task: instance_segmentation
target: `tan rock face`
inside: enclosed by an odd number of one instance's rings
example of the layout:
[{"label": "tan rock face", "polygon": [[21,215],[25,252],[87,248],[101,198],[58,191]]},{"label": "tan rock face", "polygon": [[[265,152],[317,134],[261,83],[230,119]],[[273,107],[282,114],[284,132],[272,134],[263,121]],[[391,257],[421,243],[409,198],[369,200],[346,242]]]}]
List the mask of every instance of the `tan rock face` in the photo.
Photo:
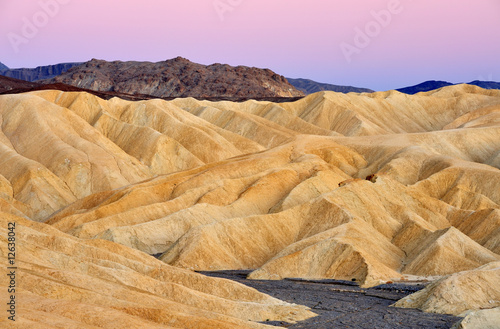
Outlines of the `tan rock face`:
[{"label": "tan rock face", "polygon": [[456,323],[451,329],[495,329],[499,327],[500,323],[500,307],[482,310],[468,312],[468,313],[464,319]]},{"label": "tan rock face", "polygon": [[[198,328],[268,328],[251,321],[298,321],[315,315],[302,306],[292,305],[270,297],[251,288],[226,280],[207,277],[167,265],[160,261],[135,250],[104,240],[79,240],[45,224],[35,222],[5,213],[0,213],[1,255],[2,264],[7,264],[7,228],[9,222],[16,223],[16,244],[19,248],[16,258],[16,299],[20,301],[17,310],[17,322],[21,327],[50,328],[90,328],[101,327],[108,328],[120,326],[128,328],[184,328],[194,326]],[[8,277],[4,274],[0,280],[2,301],[7,299]]]},{"label": "tan rock face", "polygon": [[493,262],[473,270],[456,273],[445,277],[432,283],[424,289],[406,297],[394,304],[395,307],[418,308],[427,312],[460,315],[465,311],[498,308],[500,305],[500,262]]}]

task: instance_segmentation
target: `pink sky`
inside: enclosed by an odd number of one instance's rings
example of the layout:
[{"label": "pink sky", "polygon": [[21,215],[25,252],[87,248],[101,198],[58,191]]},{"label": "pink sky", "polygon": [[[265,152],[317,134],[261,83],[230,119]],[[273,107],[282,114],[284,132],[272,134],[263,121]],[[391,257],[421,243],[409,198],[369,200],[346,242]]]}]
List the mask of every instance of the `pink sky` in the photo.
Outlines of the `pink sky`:
[{"label": "pink sky", "polygon": [[[411,85],[430,79],[466,82],[478,79],[500,81],[500,0],[362,0],[340,1],[314,0],[143,0],[139,1],[91,0],[0,0],[0,61],[11,67],[32,67],[62,62],[85,61],[95,58],[110,60],[136,60],[159,61],[180,56],[205,65],[215,62],[269,68],[285,76],[309,78],[318,81],[383,90]],[[373,13],[381,13],[383,20],[377,21]],[[367,32],[371,35],[360,38],[359,31]],[[35,30],[25,27],[33,23]]]}]

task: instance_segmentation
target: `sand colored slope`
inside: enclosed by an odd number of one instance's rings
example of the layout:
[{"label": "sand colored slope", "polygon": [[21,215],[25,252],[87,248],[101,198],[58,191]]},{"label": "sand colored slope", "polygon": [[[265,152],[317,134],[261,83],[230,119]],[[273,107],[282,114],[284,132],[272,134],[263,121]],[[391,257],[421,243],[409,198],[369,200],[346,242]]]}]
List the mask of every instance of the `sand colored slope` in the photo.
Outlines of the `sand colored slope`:
[{"label": "sand colored slope", "polygon": [[28,203],[32,211],[27,215],[32,215],[34,219],[40,219],[83,196],[99,191],[117,187],[144,179],[148,177],[144,167],[136,160],[126,154],[96,131],[92,129],[79,117],[64,109],[37,97],[26,95],[20,96],[2,96],[2,114],[1,174],[10,181],[17,201]]},{"label": "sand colored slope", "polygon": [[394,306],[401,307],[418,308],[427,312],[450,314],[458,315],[469,310],[490,309],[500,306],[500,262],[493,262],[473,270],[456,273],[445,277],[431,284],[424,289],[406,297],[394,304]]},{"label": "sand colored slope", "polygon": [[[405,266],[402,272],[417,275],[440,275],[453,273],[465,269],[477,268],[483,264],[495,261],[499,259],[498,255],[489,251],[475,242],[455,228],[452,227],[447,229],[437,231],[430,234],[419,239],[421,246],[414,249],[408,255],[408,262]],[[448,260],[445,262],[441,261],[444,257]]]},{"label": "sand colored slope", "polygon": [[120,187],[159,175],[188,169],[237,155],[264,150],[264,146],[207,122],[166,102],[155,101],[132,103],[117,99],[106,101],[85,93],[65,93],[57,91],[45,91],[22,95],[8,95],[0,97],[2,122],[0,150],[2,165],[0,174],[7,179],[14,190],[15,200],[26,204],[26,215],[39,220],[70,203],[93,193]]},{"label": "sand colored slope", "polygon": [[500,91],[496,90],[485,90],[477,87],[465,85],[447,87],[439,91],[410,96],[394,91],[365,94],[343,94],[328,92],[315,93],[297,102],[281,105],[286,109],[302,119],[308,122],[323,128],[335,131],[347,136],[364,135],[375,135],[383,133],[409,133],[439,130],[464,114],[474,110],[499,104]]},{"label": "sand colored slope", "polygon": [[[253,153],[291,141],[299,134],[328,135],[374,135],[378,134],[434,131],[443,128],[458,128],[467,122],[479,119],[488,123],[484,129],[453,131],[427,135],[417,134],[408,138],[421,140],[410,144],[426,145],[445,138],[449,143],[441,143],[438,153],[500,167],[500,152],[495,142],[491,143],[499,128],[491,117],[498,110],[499,92],[468,86],[453,86],[440,91],[410,96],[394,92],[367,94],[341,94],[326,92],[311,95],[297,102],[284,104],[250,101],[242,103],[197,101],[193,99],[180,99],[168,102],[158,100],[131,102],[115,99],[107,101],[86,93],[43,91],[20,95],[1,96],[2,120],[1,144],[3,165],[1,175],[8,179],[15,190],[15,199],[27,205],[27,215],[39,220],[66,205],[90,194],[119,187],[158,175],[194,168],[243,154]],[[460,147],[465,143],[472,144],[466,147],[484,153],[464,155]],[[27,201],[27,196],[33,192],[37,196]],[[490,144],[481,148],[477,141]],[[21,179],[29,172],[28,179]],[[376,172],[375,168],[366,171]]]},{"label": "sand colored slope", "polygon": [[345,94],[330,92],[321,92],[310,95],[296,102],[279,104],[251,101],[242,103],[197,101],[193,100],[179,99],[172,101],[178,106],[192,113],[203,117],[216,124],[227,124],[228,115],[243,112],[259,116],[287,128],[303,134],[330,135],[337,133],[348,136],[427,132],[460,127],[469,121],[479,120],[471,123],[467,127],[496,125],[496,115],[499,104],[500,90],[485,90],[471,85],[456,85],[440,90],[411,96],[395,91],[360,94],[351,93]]},{"label": "sand colored slope", "polygon": [[468,216],[461,220],[456,220],[452,221],[453,225],[476,241],[480,244],[499,255],[500,253],[500,209],[483,209],[485,210],[474,211]]},{"label": "sand colored slope", "polygon": [[469,128],[474,127],[478,128],[481,127],[497,125],[500,123],[500,106],[496,105],[496,106],[487,107],[472,111],[465,114],[444,127],[443,129]]},{"label": "sand colored slope", "polygon": [[[496,253],[498,235],[484,228],[484,223],[494,221],[490,210],[498,207],[495,189],[490,188],[500,180],[499,169],[437,153],[443,140],[428,143],[426,148],[412,144],[426,144],[425,136],[415,140],[386,136],[375,146],[365,149],[366,139],[346,140],[342,138],[301,136],[291,142],[258,154],[246,155],[184,172],[158,178],[112,192],[103,197],[83,199],[50,218],[48,223],[62,230],[83,238],[105,238],[152,254],[163,253],[162,260],[174,265],[198,270],[257,269],[251,276],[260,279],[294,277],[357,279],[367,286],[405,275],[443,275],[475,267],[500,259]],[[461,207],[465,201],[457,194],[451,203],[439,188],[451,189],[447,184],[434,187],[429,183],[438,175],[445,175],[451,167],[477,185],[474,193],[488,199],[490,203],[479,204],[484,211],[471,216],[471,207]],[[376,168],[382,169],[372,181],[353,178]],[[398,174],[407,161],[415,167],[402,175]],[[458,156],[469,159],[471,153],[463,147]],[[454,243],[460,245],[460,249],[446,247]],[[462,226],[462,233],[452,225]]]},{"label": "sand colored slope", "polygon": [[[51,328],[86,328],[123,326],[129,328],[184,328],[188,327],[205,328],[267,328],[252,321],[270,320],[297,321],[314,315],[304,307],[288,304],[231,281],[206,277],[195,273],[166,265],[154,258],[132,249],[103,240],[81,240],[65,234],[45,224],[38,223],[3,213],[1,217],[2,245],[2,263],[7,263],[7,222],[16,223],[17,244],[21,249],[16,257],[18,283],[15,297],[22,301],[17,311],[20,327]],[[3,276],[0,283],[4,288],[7,284],[7,277]],[[2,293],[5,298],[7,288]]]},{"label": "sand colored slope", "polygon": [[389,277],[399,277],[396,269],[400,267],[400,262],[403,257],[401,250],[393,245],[379,233],[363,221],[354,220],[348,223],[301,240],[290,245],[257,270],[252,273],[249,277],[253,279],[280,279],[286,277],[293,277],[310,278],[327,277],[348,280],[354,279],[368,286],[373,284],[377,284]]},{"label": "sand colored slope", "polygon": [[[110,117],[118,121],[122,124],[128,124],[138,128],[150,128],[151,133],[158,132],[177,141],[190,152],[205,162],[217,161],[231,156],[263,150],[259,145],[228,131],[219,128],[180,109],[171,102],[156,100],[133,102],[126,101],[116,98],[109,101],[104,101],[92,95],[79,93],[63,93],[55,91],[51,92],[40,92],[36,94],[69,109],[86,120],[90,125],[99,125],[102,117]],[[114,142],[124,143],[125,142],[115,137]],[[130,126],[125,128],[117,127],[122,131],[126,132]],[[103,134],[108,131],[101,126]],[[201,148],[201,144],[205,144],[206,148]]]},{"label": "sand colored slope", "polygon": [[[219,126],[237,133],[253,140],[257,141],[262,145],[272,146],[268,144],[271,143],[275,146],[280,144],[276,142],[289,139],[294,133],[320,135],[339,135],[328,129],[324,129],[305,121],[288,111],[279,104],[251,100],[243,103],[198,101],[193,99],[176,99],[171,102],[183,109]],[[264,135],[258,133],[264,131]]]},{"label": "sand colored slope", "polygon": [[496,307],[498,308],[480,310],[467,312],[464,319],[454,324],[454,326],[450,329],[494,329],[498,328],[500,321],[500,307]]}]

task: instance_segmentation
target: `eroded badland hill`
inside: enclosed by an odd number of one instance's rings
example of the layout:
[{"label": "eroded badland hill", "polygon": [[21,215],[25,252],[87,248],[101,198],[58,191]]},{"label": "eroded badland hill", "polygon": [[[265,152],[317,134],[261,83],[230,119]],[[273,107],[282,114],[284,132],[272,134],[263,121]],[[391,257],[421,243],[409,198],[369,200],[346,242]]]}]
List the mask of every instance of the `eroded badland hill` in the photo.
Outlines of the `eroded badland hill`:
[{"label": "eroded badland hill", "polygon": [[[449,275],[399,305],[458,315],[467,310],[499,307],[500,215],[500,91],[460,84],[412,96],[393,91],[367,94],[315,93],[291,104],[250,101],[240,103],[199,101],[192,98],[130,102],[117,98],[105,100],[83,92],[42,91],[0,96],[0,195],[2,260],[7,261],[7,222],[16,222],[20,248],[18,262],[21,323],[28,327],[89,328],[127,322],[127,327],[184,328],[196,324],[197,328],[257,328],[265,326],[252,321],[273,320],[295,322],[315,315],[304,307],[288,304],[231,281],[206,277],[189,270],[204,271],[250,269],[252,279],[279,279],[289,277],[354,280],[366,287],[389,281]],[[446,297],[446,291],[461,296],[455,300]],[[158,260],[145,254],[161,254]]]}]

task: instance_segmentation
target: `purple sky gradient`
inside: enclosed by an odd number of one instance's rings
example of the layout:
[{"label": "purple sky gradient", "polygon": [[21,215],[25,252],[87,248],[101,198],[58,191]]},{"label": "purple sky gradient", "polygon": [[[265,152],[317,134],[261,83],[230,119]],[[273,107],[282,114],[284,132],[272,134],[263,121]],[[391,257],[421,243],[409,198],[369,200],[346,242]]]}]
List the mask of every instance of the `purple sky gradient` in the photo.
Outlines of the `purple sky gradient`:
[{"label": "purple sky gradient", "polygon": [[[407,86],[431,79],[466,82],[478,79],[500,81],[500,0],[352,0],[348,1],[308,0],[143,0],[139,1],[121,0],[0,0],[0,61],[10,67],[32,67],[63,62],[86,61],[95,58],[110,60],[160,61],[179,56],[204,64],[223,63],[269,68],[284,76],[308,78],[322,82],[384,90]],[[373,12],[389,13],[388,8],[396,8],[383,26],[374,19]],[[369,37],[356,47],[355,40],[358,31],[371,28]],[[348,56],[343,53],[340,45],[349,45],[358,48]],[[47,14],[42,3],[58,3],[58,8]],[[225,4],[227,11],[221,12],[216,10],[215,4]],[[26,30],[26,24],[35,24],[36,30]]]}]

